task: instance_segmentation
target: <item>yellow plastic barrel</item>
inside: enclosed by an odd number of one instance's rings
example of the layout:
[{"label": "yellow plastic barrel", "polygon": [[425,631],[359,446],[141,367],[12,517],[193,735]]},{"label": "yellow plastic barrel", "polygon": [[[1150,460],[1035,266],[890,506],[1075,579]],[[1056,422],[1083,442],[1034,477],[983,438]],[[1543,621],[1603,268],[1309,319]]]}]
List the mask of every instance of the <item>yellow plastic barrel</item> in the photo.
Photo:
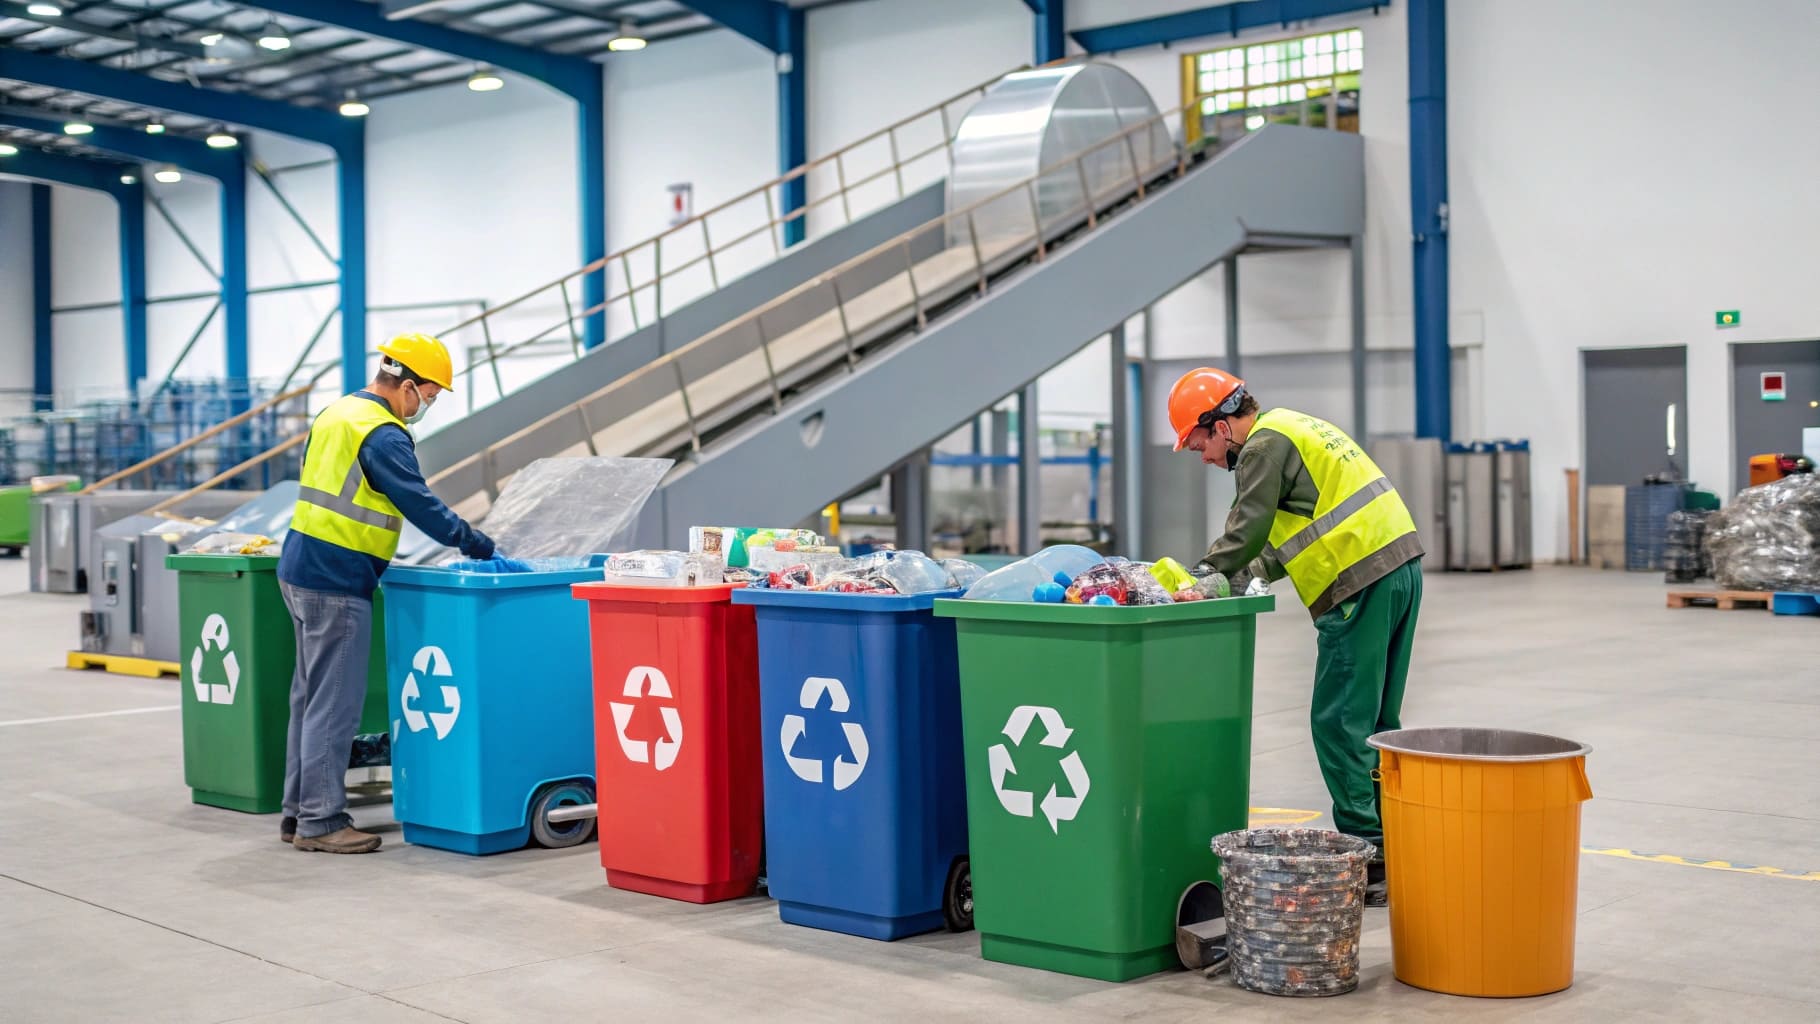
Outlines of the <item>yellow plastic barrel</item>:
[{"label": "yellow plastic barrel", "polygon": [[1573,979],[1581,804],[1592,796],[1584,765],[1589,748],[1577,742],[1541,734],[1484,728],[1420,728],[1379,733],[1368,741],[1378,750],[1394,970],[1397,979],[1416,987],[1449,994],[1496,997],[1534,996],[1566,989]]}]

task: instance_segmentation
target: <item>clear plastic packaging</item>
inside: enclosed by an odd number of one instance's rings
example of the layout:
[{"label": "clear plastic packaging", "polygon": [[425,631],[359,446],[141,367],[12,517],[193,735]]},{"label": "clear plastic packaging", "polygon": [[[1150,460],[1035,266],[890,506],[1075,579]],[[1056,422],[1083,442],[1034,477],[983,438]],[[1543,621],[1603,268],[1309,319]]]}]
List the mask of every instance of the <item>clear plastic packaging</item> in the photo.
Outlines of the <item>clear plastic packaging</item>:
[{"label": "clear plastic packaging", "polygon": [[948,570],[921,552],[915,551],[901,551],[894,554],[879,571],[881,575],[897,593],[907,595],[919,594],[951,589]]},{"label": "clear plastic packaging", "polygon": [[479,526],[494,540],[500,553],[518,559],[585,555],[624,548],[641,510],[673,464],[672,460],[598,457],[540,458],[513,475]]},{"label": "clear plastic packaging", "polygon": [[1152,573],[1149,563],[1126,562],[1114,565],[1125,586],[1126,594],[1123,604],[1132,605],[1161,605],[1173,603],[1173,598]]},{"label": "clear plastic packaging", "polygon": [[1709,518],[1705,537],[1715,579],[1722,588],[1741,590],[1820,593],[1820,474],[1798,474],[1741,491],[1731,503]]},{"label": "clear plastic packaging", "polygon": [[1046,583],[1068,584],[1076,577],[1103,562],[1102,557],[1090,549],[1076,545],[1056,545],[1042,550],[1034,555],[985,574],[968,589],[965,598],[971,600],[1032,602],[1037,587]]},{"label": "clear plastic packaging", "polygon": [[1100,596],[1107,596],[1116,604],[1127,603],[1128,589],[1120,566],[1102,562],[1076,577],[1066,593],[1067,603],[1085,604]]},{"label": "clear plastic packaging", "polygon": [[607,559],[604,571],[604,581],[624,586],[686,586],[689,555],[678,551],[643,550],[613,555]]},{"label": "clear plastic packaging", "polygon": [[276,557],[280,554],[282,545],[272,538],[257,534],[233,532],[215,532],[205,536],[188,550],[192,553],[257,555]]},{"label": "clear plastic packaging", "polygon": [[941,565],[949,574],[950,587],[966,591],[986,575],[986,569],[973,562],[959,558],[942,559]]}]

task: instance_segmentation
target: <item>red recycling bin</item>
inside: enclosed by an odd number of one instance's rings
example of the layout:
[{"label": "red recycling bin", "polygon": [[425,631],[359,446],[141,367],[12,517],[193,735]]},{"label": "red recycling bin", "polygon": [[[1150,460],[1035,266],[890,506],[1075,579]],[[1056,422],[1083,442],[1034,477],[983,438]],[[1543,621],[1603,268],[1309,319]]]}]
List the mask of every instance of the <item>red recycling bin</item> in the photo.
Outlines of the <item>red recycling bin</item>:
[{"label": "red recycling bin", "polygon": [[701,904],[740,897],[753,891],[758,876],[763,837],[760,719],[754,608],[729,602],[735,586],[663,587],[620,586],[601,582],[573,584],[574,597],[588,602],[593,671],[600,855],[609,886]]}]

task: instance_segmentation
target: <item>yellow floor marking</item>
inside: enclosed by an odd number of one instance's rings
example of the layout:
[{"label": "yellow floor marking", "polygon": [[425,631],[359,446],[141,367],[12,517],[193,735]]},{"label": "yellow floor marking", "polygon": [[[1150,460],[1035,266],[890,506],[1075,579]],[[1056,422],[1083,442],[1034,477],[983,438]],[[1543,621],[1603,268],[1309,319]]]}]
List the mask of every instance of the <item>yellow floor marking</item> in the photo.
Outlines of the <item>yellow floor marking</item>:
[{"label": "yellow floor marking", "polygon": [[1254,828],[1272,826],[1295,826],[1305,824],[1322,816],[1322,811],[1271,807],[1250,807],[1249,827]]},{"label": "yellow floor marking", "polygon": [[1605,856],[1634,861],[1668,864],[1734,873],[1749,874],[1813,882],[1820,882],[1820,871],[1797,873],[1774,867],[1737,865],[1721,860],[1691,860],[1674,855],[1660,854],[1646,854],[1623,848],[1599,849],[1582,847],[1582,853]]}]

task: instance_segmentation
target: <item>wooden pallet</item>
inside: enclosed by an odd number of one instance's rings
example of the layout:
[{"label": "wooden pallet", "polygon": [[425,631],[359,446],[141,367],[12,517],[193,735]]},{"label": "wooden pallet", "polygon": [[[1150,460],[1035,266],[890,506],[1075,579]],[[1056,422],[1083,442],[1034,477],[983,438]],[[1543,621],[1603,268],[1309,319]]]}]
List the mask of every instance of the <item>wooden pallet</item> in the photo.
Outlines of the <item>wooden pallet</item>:
[{"label": "wooden pallet", "polygon": [[129,675],[145,678],[175,677],[180,675],[180,666],[175,663],[163,662],[143,658],[87,652],[71,651],[67,658],[67,667],[71,669],[96,669],[115,674]]},{"label": "wooden pallet", "polygon": [[1768,608],[1773,594],[1766,592],[1719,590],[1669,590],[1667,594],[1667,607],[1671,609],[1680,608],[1714,606],[1722,610],[1732,610],[1740,608]]}]

